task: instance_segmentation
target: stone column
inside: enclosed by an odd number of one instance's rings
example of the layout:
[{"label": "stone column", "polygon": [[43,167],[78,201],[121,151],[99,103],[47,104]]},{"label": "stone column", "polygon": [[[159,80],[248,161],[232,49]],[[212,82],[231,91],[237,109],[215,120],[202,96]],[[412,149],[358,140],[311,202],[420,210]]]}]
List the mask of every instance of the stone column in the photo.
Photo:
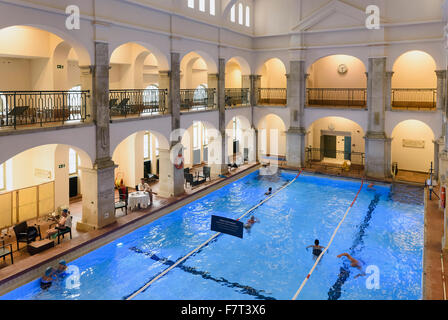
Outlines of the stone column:
[{"label": "stone column", "polygon": [[212,174],[216,175],[228,173],[228,159],[227,144],[226,142],[228,138],[226,134],[225,102],[225,59],[221,58],[219,59],[218,72],[216,78],[209,74],[209,80],[216,81],[217,95],[217,103],[219,115],[219,126],[218,130],[221,136],[220,146],[221,154],[220,163],[216,163],[212,165]]},{"label": "stone column", "polygon": [[249,76],[250,82],[250,105],[253,106],[257,106],[258,104],[258,90],[261,86],[261,75],[251,75]]},{"label": "stone column", "polygon": [[109,126],[110,121],[109,108],[109,48],[107,43],[99,42],[95,42],[95,65],[93,69],[92,94],[92,119],[95,123],[96,129],[96,158],[94,164],[93,169],[82,169],[84,183],[83,184],[83,212],[82,221],[78,223],[77,230],[91,230],[97,228],[101,228],[115,222],[115,210],[114,199],[115,195],[114,186],[114,171],[116,167],[111,158]]},{"label": "stone column", "polygon": [[171,138],[169,149],[159,149],[160,177],[159,176],[160,188],[159,192],[162,197],[169,197],[182,195],[184,192],[184,179],[183,168],[177,169],[174,165],[173,161],[177,157],[179,152],[182,153],[183,149],[180,143],[181,138],[178,131],[180,127],[180,54],[172,51],[171,56],[171,70],[169,80],[169,109],[171,113],[172,120],[171,127],[173,134]]},{"label": "stone column", "polygon": [[220,80],[219,78],[219,74],[208,74],[208,88],[213,89],[215,89],[214,102],[218,109],[219,109],[219,105],[218,107],[219,101],[219,94],[220,96],[220,93],[225,101],[225,87],[223,93],[218,92],[220,91],[219,84]]},{"label": "stone column", "polygon": [[171,72],[169,71],[159,71],[159,89],[168,91],[167,92],[167,95],[165,101],[165,108],[168,109],[169,109],[169,105],[170,101],[169,97],[170,91],[170,78]]},{"label": "stone column", "polygon": [[166,198],[181,195],[185,192],[184,187],[184,182],[183,169],[177,169],[172,162],[171,157],[172,150],[166,149],[159,149],[160,176],[159,177],[159,195]]},{"label": "stone column", "polygon": [[369,58],[368,84],[367,93],[368,117],[368,130],[365,137],[366,159],[365,170],[368,177],[383,179],[391,176],[391,171],[389,166],[390,160],[390,139],[386,136],[385,129],[385,110],[387,91],[386,58]]},{"label": "stone column", "polygon": [[181,101],[180,92],[180,54],[172,51],[171,56],[171,70],[169,86],[169,110],[172,116],[172,131],[176,130],[180,128],[180,105]]},{"label": "stone column", "polygon": [[440,138],[434,141],[433,140],[434,146],[434,167],[433,165],[434,171],[434,178],[438,181],[440,181],[440,146],[443,145],[444,141],[443,137],[440,137]]},{"label": "stone column", "polygon": [[86,102],[86,107],[85,114],[82,115],[86,117],[86,121],[92,122],[92,97],[93,75],[93,66],[80,66],[80,72],[81,90],[86,90],[90,91],[88,98]]},{"label": "stone column", "polygon": [[305,142],[306,130],[304,127],[304,111],[306,95],[306,80],[307,76],[305,73],[305,61],[290,61],[290,72],[287,76],[287,105],[290,112],[290,127],[287,132],[287,139],[286,158],[288,166],[293,167],[303,167],[305,164]]},{"label": "stone column", "polygon": [[387,111],[391,111],[392,109],[392,79],[394,72],[389,71],[387,72],[386,73],[386,99],[385,110]]},{"label": "stone column", "polygon": [[436,72],[435,70],[437,77],[437,103],[436,105],[438,110],[446,111],[445,110],[446,101],[445,103],[446,96],[447,78],[447,70],[437,70]]}]

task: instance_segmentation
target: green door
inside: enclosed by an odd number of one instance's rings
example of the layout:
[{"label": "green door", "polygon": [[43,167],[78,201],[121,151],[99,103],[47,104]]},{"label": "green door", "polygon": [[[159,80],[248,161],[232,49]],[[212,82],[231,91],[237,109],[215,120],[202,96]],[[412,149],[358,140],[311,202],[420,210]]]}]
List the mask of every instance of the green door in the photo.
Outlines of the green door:
[{"label": "green door", "polygon": [[331,158],[336,158],[336,136],[331,136],[325,135],[324,138],[324,157]]},{"label": "green door", "polygon": [[345,138],[344,136],[344,160],[350,160],[351,162],[351,137],[346,136]]}]

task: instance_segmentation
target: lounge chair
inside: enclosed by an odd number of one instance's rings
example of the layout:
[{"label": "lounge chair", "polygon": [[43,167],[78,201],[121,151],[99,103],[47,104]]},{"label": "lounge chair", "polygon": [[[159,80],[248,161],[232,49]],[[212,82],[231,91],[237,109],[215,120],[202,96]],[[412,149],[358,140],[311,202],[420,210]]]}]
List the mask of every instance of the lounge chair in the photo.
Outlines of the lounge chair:
[{"label": "lounge chair", "polygon": [[26,221],[25,221],[14,226],[13,229],[16,237],[17,245],[17,250],[19,250],[19,243],[21,242],[29,244],[30,243],[34,241],[36,241],[37,236],[38,237],[42,240],[40,229],[40,226],[38,225],[33,226],[29,227]]}]

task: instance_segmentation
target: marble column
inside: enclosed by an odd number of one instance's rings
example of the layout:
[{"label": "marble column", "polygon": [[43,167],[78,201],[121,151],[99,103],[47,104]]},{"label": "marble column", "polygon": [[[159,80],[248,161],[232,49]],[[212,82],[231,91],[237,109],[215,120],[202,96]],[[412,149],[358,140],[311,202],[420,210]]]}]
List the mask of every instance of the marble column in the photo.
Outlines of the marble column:
[{"label": "marble column", "polygon": [[440,138],[434,141],[433,140],[434,146],[434,167],[433,165],[434,171],[434,178],[438,181],[440,181],[440,171],[441,173],[440,166],[440,150],[444,143],[444,141],[443,137],[440,137]]},{"label": "marble column", "polygon": [[387,72],[386,73],[386,96],[385,94],[386,98],[385,110],[387,111],[391,111],[392,109],[392,79],[394,72],[389,71]]},{"label": "marble column", "polygon": [[[172,118],[172,131],[176,130],[180,128],[180,106],[181,102],[180,89],[180,54],[176,52],[171,52],[171,70],[169,82],[169,110],[171,114]],[[178,142],[176,141],[173,143],[175,144]]]},{"label": "marble column", "polygon": [[251,75],[249,76],[250,82],[250,105],[253,106],[257,106],[258,104],[258,90],[261,86],[261,75]]},{"label": "marble column", "polygon": [[[219,120],[219,126],[218,130],[220,134],[220,140],[219,142],[221,151],[220,154],[221,156],[218,163],[214,163],[211,167],[212,173],[214,175],[224,174],[228,173],[228,158],[227,141],[228,137],[226,134],[226,128],[225,105],[225,59],[220,58],[218,62],[218,73],[213,81],[216,81],[217,95],[217,103]],[[210,81],[210,74],[209,79]]]},{"label": "marble column", "polygon": [[446,101],[445,103],[446,96],[447,76],[447,70],[437,70],[436,72],[435,70],[437,77],[437,101],[436,105],[438,110],[446,111],[445,110]]},{"label": "marble column", "polygon": [[159,161],[160,165],[159,172],[159,195],[166,198],[178,196],[184,194],[184,174],[183,169],[178,169],[174,166],[172,158],[173,157],[177,156],[176,148],[169,149],[165,149],[159,148]]},{"label": "marble column", "polygon": [[83,179],[83,212],[82,221],[78,222],[77,227],[78,230],[90,230],[103,227],[115,222],[115,209],[114,200],[115,196],[114,183],[114,171],[116,167],[111,158],[109,126],[110,121],[109,108],[109,48],[108,43],[100,42],[95,42],[95,65],[93,69],[92,92],[92,120],[94,121],[96,130],[96,158],[92,169],[88,168],[82,169]]},{"label": "marble column", "polygon": [[290,61],[290,72],[287,76],[287,105],[290,112],[290,127],[287,132],[286,158],[288,166],[293,167],[303,167],[305,164],[305,144],[306,130],[304,127],[304,113],[306,94],[306,80],[307,76],[305,73],[305,61]]},{"label": "marble column", "polygon": [[387,91],[386,57],[380,58],[369,58],[368,84],[367,91],[368,119],[368,130],[365,137],[365,151],[366,157],[365,172],[368,177],[383,179],[391,177],[390,158],[391,151],[390,150],[391,140],[386,136],[385,129],[385,110]]}]

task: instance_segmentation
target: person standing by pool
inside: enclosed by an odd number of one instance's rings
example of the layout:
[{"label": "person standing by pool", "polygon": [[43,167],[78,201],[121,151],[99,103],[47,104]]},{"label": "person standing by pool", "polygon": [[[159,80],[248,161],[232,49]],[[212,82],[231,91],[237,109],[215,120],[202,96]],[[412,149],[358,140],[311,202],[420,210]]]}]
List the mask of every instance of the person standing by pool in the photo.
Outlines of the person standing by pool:
[{"label": "person standing by pool", "polygon": [[306,248],[307,250],[312,247],[313,249],[312,253],[313,253],[314,258],[316,259],[320,256],[324,248],[326,247],[320,246],[320,242],[317,238],[314,243],[314,245],[307,246]]}]

